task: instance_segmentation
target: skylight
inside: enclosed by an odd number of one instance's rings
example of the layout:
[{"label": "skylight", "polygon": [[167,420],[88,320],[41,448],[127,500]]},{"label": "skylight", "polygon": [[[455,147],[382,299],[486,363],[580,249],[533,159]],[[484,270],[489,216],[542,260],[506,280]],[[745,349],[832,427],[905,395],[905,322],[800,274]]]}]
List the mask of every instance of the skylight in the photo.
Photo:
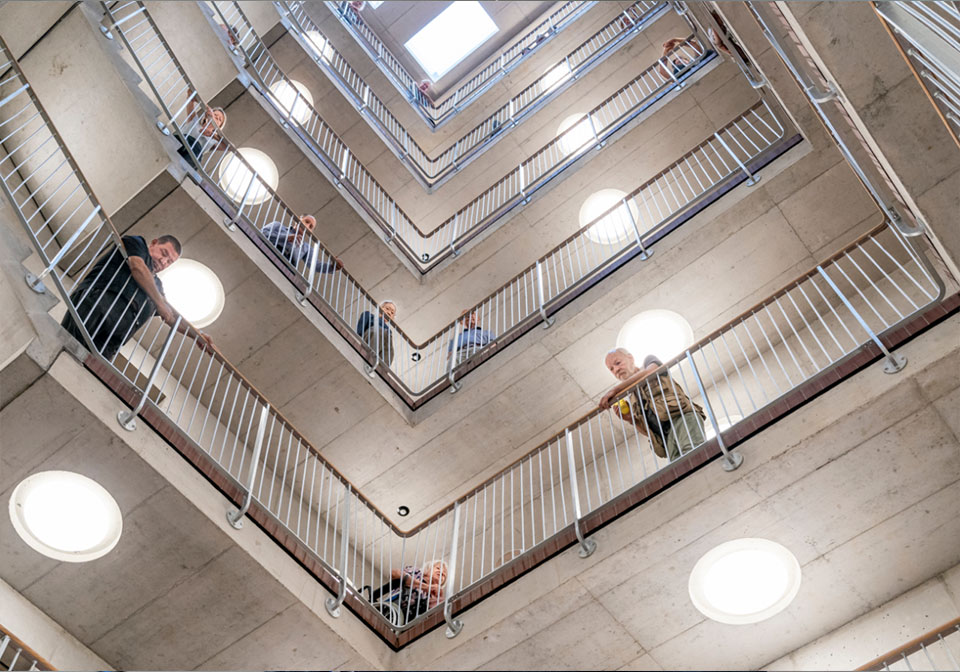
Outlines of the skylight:
[{"label": "skylight", "polygon": [[461,0],[451,4],[405,43],[405,47],[414,57],[433,82],[437,81],[498,31],[498,27],[477,0]]}]

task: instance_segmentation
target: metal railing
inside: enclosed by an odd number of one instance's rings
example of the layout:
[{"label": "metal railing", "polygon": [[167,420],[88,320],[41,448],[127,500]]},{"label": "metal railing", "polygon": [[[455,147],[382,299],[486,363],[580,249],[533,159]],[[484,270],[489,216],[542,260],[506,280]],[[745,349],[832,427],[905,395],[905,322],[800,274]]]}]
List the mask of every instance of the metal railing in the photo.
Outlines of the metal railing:
[{"label": "metal railing", "polygon": [[[143,309],[105,289],[122,273],[119,239],[17,66],[0,40],[0,70],[15,92],[0,101],[0,185],[24,226],[92,354],[86,363],[133,388],[134,411],[122,410],[117,419],[130,430],[137,414],[168,425],[244,495],[227,517],[238,527],[245,513],[267,517],[289,543],[335,581],[336,594],[326,605],[335,616],[347,598],[369,624],[398,636],[441,612],[453,637],[461,628],[451,612],[469,606],[471,590],[495,578],[505,565],[544,552],[552,541],[575,532],[584,556],[593,551],[580,523],[626,494],[655,481],[669,465],[719,447],[728,469],[740,462],[725,444],[725,433],[764,414],[809,381],[834,370],[866,345],[876,345],[895,371],[905,359],[887,350],[880,338],[943,298],[944,286],[916,245],[894,228],[883,224],[664,364],[618,396],[610,410],[594,410],[410,530],[400,530],[335,469],[226,359],[200,344],[199,334],[178,318],[173,325],[149,318],[115,339],[116,327]],[[64,222],[77,222],[63,210],[77,190],[88,213],[85,239],[73,234],[62,244]],[[113,301],[105,318],[86,306]],[[662,175],[655,182],[661,195],[670,191]],[[563,259],[571,273],[578,255],[573,252]]]},{"label": "metal railing", "polygon": [[[358,326],[361,320],[377,322],[384,319],[374,298],[342,267],[319,273],[317,267],[329,268],[334,256],[299,223],[298,216],[273,189],[259,181],[254,170],[226,138],[218,138],[217,149],[191,155],[195,178],[229,216],[231,224],[245,223],[245,231],[285,268],[296,285],[299,299],[310,301],[366,361],[368,374],[381,376],[409,407],[416,408],[446,388],[459,389],[458,379],[489,355],[494,341],[502,345],[529,331],[595,282],[636,255],[646,256],[648,247],[720,189],[738,179],[753,179],[746,165],[783,148],[784,129],[769,106],[762,100],[628,195],[472,308],[484,329],[492,332],[493,342],[481,346],[471,341],[455,350],[450,344],[461,343],[462,325],[456,319],[422,343],[413,342],[397,324],[387,322],[364,339]],[[187,101],[192,98],[203,104],[142,3],[133,1],[106,6],[108,17],[166,117],[166,125],[181,139],[197,132],[198,120],[188,118]],[[664,77],[655,65],[600,106],[581,125],[591,120],[606,133],[622,121],[623,102],[645,90],[663,86]],[[302,235],[310,252],[295,259],[277,254],[267,232],[279,224]],[[591,133],[579,146],[562,147],[566,134],[546,145],[539,155],[581,155],[603,140]],[[549,161],[537,161],[535,154],[527,184],[530,189],[553,178]],[[332,145],[332,157],[345,171],[339,182],[348,189],[351,175],[357,180],[344,145]],[[245,167],[246,174],[224,185],[221,178],[231,164]],[[509,179],[501,182],[501,192],[518,191],[517,204],[530,192]],[[471,212],[484,211],[482,200],[471,205]]]},{"label": "metal railing", "polygon": [[15,671],[26,671],[31,672],[35,670],[47,671],[55,669],[34,651],[0,625],[0,670]]},{"label": "metal railing", "polygon": [[[664,2],[640,0],[626,9],[493,112],[476,126],[434,157],[425,151],[368,85],[333,46],[310,17],[302,2],[275,2],[285,27],[324,74],[356,109],[371,127],[421,184],[429,189],[437,187],[494,144],[516,126],[566,89],[574,82],[667,12],[669,6]],[[267,80],[264,70],[280,69],[275,64],[266,62],[270,57],[236,2],[214,2],[216,9],[225,25],[232,26],[239,36],[234,40],[247,57],[249,68]]]},{"label": "metal railing", "polygon": [[954,141],[960,147],[960,34],[960,9],[955,2],[941,1],[932,2],[912,2],[888,1],[872,3],[878,15],[884,22],[891,37],[933,105]]},{"label": "metal railing", "polygon": [[[589,149],[602,149],[610,139],[663,97],[681,88],[686,80],[714,55],[712,51],[705,52],[693,37],[676,47],[669,57],[688,61],[683,69],[661,67],[663,62],[657,61],[585,115],[582,121],[557,136],[428,233],[417,226],[306,100],[302,99],[294,84],[275,63],[253,29],[238,13],[220,14],[222,20],[234,19],[234,25],[247,25],[238,39],[238,47],[245,55],[250,76],[256,89],[283,120],[282,124],[306,145],[327,177],[344,191],[376,231],[395,244],[395,251],[422,274],[426,274],[461,252],[466,245],[507,216],[580,160],[591,156]],[[284,100],[276,91],[289,92]],[[293,109],[298,110],[298,118],[292,118]]]},{"label": "metal railing", "polygon": [[856,669],[869,672],[911,670],[949,670],[960,672],[960,621],[959,617],[891,651]]},{"label": "metal railing", "polygon": [[[834,85],[819,68],[807,52],[793,28],[775,5],[748,0],[747,5],[765,36],[802,90],[843,156],[869,195],[895,226],[909,236],[924,235],[925,226],[919,212],[910,206],[898,186],[887,172],[884,166],[853,120],[845,102],[841,100]],[[786,39],[779,38],[782,33]]]},{"label": "metal railing", "polygon": [[[419,81],[412,77],[363,20],[358,12],[350,6],[350,2],[327,2],[326,5],[390,81],[402,94],[431,130],[437,129],[477,99],[493,85],[530,56],[554,36],[580,18],[596,3],[574,1],[564,3],[550,13],[546,18],[526,33],[443,100],[435,102],[419,89]],[[303,3],[295,3],[302,7]]]}]

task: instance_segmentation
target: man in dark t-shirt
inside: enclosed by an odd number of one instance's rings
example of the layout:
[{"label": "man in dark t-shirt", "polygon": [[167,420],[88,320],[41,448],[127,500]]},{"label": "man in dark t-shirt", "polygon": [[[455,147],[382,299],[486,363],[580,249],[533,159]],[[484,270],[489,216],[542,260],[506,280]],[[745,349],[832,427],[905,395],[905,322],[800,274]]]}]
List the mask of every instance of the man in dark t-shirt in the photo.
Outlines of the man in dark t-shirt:
[{"label": "man in dark t-shirt", "polygon": [[[180,257],[181,245],[174,236],[164,235],[148,243],[142,236],[124,236],[122,241],[128,256],[125,261],[118,247],[101,256],[72,292],[70,298],[98,351],[108,360],[112,359],[123,344],[143,325],[156,314],[169,324],[175,324],[177,314],[164,298],[162,283],[155,275],[175,262]],[[85,343],[79,327],[68,312],[61,325],[81,343]],[[201,335],[202,340],[212,346],[208,336]]]}]

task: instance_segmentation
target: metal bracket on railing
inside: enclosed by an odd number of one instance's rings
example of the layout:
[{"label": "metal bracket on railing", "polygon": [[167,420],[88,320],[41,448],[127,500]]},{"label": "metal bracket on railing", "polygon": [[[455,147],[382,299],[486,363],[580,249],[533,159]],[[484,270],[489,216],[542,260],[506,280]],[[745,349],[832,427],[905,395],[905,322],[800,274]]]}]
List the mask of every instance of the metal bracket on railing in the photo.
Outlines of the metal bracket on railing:
[{"label": "metal bracket on railing", "polygon": [[892,206],[887,209],[887,213],[890,219],[890,224],[897,232],[906,237],[914,237],[923,235],[925,228],[925,223],[921,220],[917,220],[917,225],[913,227],[908,227],[906,223],[896,208]]},{"label": "metal bracket on railing", "polygon": [[714,136],[738,165],[741,169],[748,177],[745,183],[748,186],[752,186],[760,181],[760,177],[751,173],[747,167],[731,149],[719,134],[718,132],[714,132]]},{"label": "metal bracket on railing", "polygon": [[686,357],[696,381],[704,407],[715,433],[717,442],[723,455],[723,459],[720,464],[724,471],[730,472],[735,470],[740,467],[743,462],[743,455],[738,452],[730,452],[724,444],[718,422],[714,413],[702,381],[695,363],[689,350],[686,350]]},{"label": "metal bracket on railing", "polygon": [[252,455],[248,471],[248,483],[243,503],[239,509],[231,509],[227,511],[226,517],[231,526],[238,530],[243,528],[243,518],[247,512],[252,501],[252,492],[258,463],[262,448],[270,406],[266,403],[261,412]]},{"label": "metal bracket on railing", "polygon": [[374,352],[375,359],[373,365],[369,365],[364,363],[363,367],[365,372],[372,378],[376,378],[376,370],[379,365],[380,361],[381,330],[380,326],[382,323],[383,315],[379,307],[377,310],[377,320],[373,326],[376,336],[375,345],[371,346]]},{"label": "metal bracket on railing", "polygon": [[592,115],[588,112],[586,115],[588,121],[598,150],[602,149],[606,143],[600,139],[594,120]]},{"label": "metal bracket on railing", "polygon": [[455,364],[457,357],[458,348],[460,336],[463,332],[459,322],[456,323],[454,334],[454,338],[451,343],[449,365],[447,378],[451,388],[451,394],[455,393],[462,387],[462,383],[455,381]]},{"label": "metal bracket on railing", "polygon": [[586,558],[593,554],[597,547],[596,541],[591,539],[585,539],[580,527],[581,511],[574,453],[572,436],[568,427],[565,432],[566,447],[571,490],[574,506],[574,528],[577,539],[580,545],[580,549],[578,553],[581,558]]},{"label": "metal bracket on railing", "polygon": [[899,353],[891,353],[885,345],[881,342],[876,334],[869,326],[860,314],[853,306],[847,298],[826,272],[822,266],[818,265],[817,270],[819,274],[827,283],[845,306],[850,310],[854,317],[869,336],[874,343],[882,352],[886,360],[884,366],[884,372],[888,374],[896,373],[903,369],[906,365],[908,360],[905,356]]},{"label": "metal bracket on railing", "polygon": [[541,263],[538,259],[535,266],[535,275],[539,312],[543,322],[543,328],[546,329],[554,324],[555,318],[549,317],[546,312],[545,307],[545,297]]},{"label": "metal bracket on railing", "polygon": [[648,251],[645,247],[643,243],[641,234],[640,234],[636,219],[627,201],[627,197],[623,197],[622,203],[630,219],[635,232],[637,244],[641,251],[639,258],[642,260],[647,260],[653,253],[653,251]]},{"label": "metal bracket on railing", "polygon": [[298,291],[295,295],[298,302],[302,305],[306,305],[308,295],[313,291],[316,269],[316,265],[319,254],[319,242],[315,241],[311,249],[311,253],[309,256],[309,265],[306,290],[302,293]]},{"label": "metal bracket on railing", "polygon": [[329,614],[335,618],[339,618],[341,612],[340,608],[346,596],[346,572],[347,554],[349,538],[349,513],[351,488],[348,482],[345,486],[343,513],[343,521],[341,535],[341,552],[340,575],[340,582],[337,596],[325,599],[325,607]]},{"label": "metal bracket on railing", "polygon": [[445,635],[449,640],[455,637],[462,631],[463,623],[461,620],[452,618],[452,597],[454,581],[456,576],[457,568],[457,560],[460,514],[460,502],[454,504],[454,519],[450,553],[450,561],[448,565],[447,584],[450,588],[446,592],[443,611],[444,619],[447,625]]},{"label": "metal bracket on railing", "polygon": [[839,97],[839,93],[835,86],[831,82],[827,82],[826,87],[824,90],[819,89],[811,83],[805,90],[805,92],[810,99],[817,103],[824,103]]},{"label": "metal bracket on railing", "polygon": [[177,333],[182,320],[182,316],[178,315],[176,320],[168,335],[160,352],[155,361],[144,387],[143,394],[135,407],[131,410],[124,409],[118,412],[117,419],[120,425],[126,430],[131,432],[135,430],[137,425],[136,420],[137,415],[141,412],[145,404],[148,399],[150,390],[160,369],[162,363],[165,358],[175,335]]},{"label": "metal bracket on railing", "polygon": [[156,126],[161,133],[166,136],[170,136],[171,132],[169,128],[161,121],[157,121]]},{"label": "metal bracket on railing", "polygon": [[91,213],[82,223],[45,268],[36,276],[29,272],[25,272],[25,280],[28,286],[35,292],[42,295],[46,290],[43,280],[56,267],[84,230],[92,218],[100,212],[101,206],[98,204]]},{"label": "metal bracket on railing", "polygon": [[451,239],[449,246],[452,256],[457,257],[460,253],[460,251],[456,249],[455,244],[458,231],[459,223],[459,212],[454,214],[452,226]]}]

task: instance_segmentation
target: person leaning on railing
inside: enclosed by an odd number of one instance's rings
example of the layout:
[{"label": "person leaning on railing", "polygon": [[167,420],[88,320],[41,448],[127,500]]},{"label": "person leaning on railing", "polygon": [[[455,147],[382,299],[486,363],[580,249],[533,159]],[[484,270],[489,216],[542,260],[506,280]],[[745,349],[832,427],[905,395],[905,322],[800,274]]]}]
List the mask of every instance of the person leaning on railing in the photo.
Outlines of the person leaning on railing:
[{"label": "person leaning on railing", "polygon": [[[311,252],[311,240],[308,234],[313,232],[317,223],[312,215],[306,214],[299,217],[299,224],[289,225],[276,221],[265,225],[261,231],[264,235],[293,266],[297,267],[299,262],[307,259]],[[331,273],[344,266],[339,258],[331,257],[333,261],[321,262],[318,257],[315,263],[316,271],[322,273]]]},{"label": "person leaning on railing", "polygon": [[703,50],[699,42],[696,38],[688,38],[675,37],[665,41],[662,45],[662,52],[658,67],[660,74],[667,79],[671,79],[671,73],[666,69],[666,64],[670,64],[672,69],[672,75],[675,79],[678,75],[691,64],[692,60],[687,54],[676,49],[686,42],[697,55],[701,54]]},{"label": "person leaning on railing", "polygon": [[389,366],[393,362],[394,354],[392,334],[388,323],[395,319],[397,312],[397,307],[394,301],[387,300],[380,304],[380,315],[379,319],[369,311],[365,311],[361,314],[356,327],[356,331],[360,338],[378,354],[378,358]]},{"label": "person leaning on railing", "polygon": [[[187,104],[187,122],[194,122],[184,129],[186,143],[195,155],[198,161],[202,159],[203,152],[208,149],[215,150],[220,144],[222,139],[221,132],[225,127],[227,120],[225,111],[221,108],[212,108],[208,105],[204,105],[205,110],[201,119],[197,109],[196,98],[193,91],[188,91],[188,95],[192,96]],[[192,164],[193,160],[186,146],[181,146],[177,153]]]},{"label": "person leaning on railing", "polygon": [[[496,347],[493,333],[480,327],[477,312],[466,309],[461,313],[460,322],[462,329],[456,340],[457,364],[461,363],[480,349],[486,346]],[[454,343],[452,339],[448,347],[448,354],[454,350]]]},{"label": "person leaning on railing", "polygon": [[611,408],[614,399],[624,391],[633,388],[631,394],[616,406],[616,411],[623,421],[630,423],[641,433],[648,436],[656,455],[674,460],[704,442],[703,420],[705,416],[703,409],[691,401],[681,386],[673,381],[667,369],[660,370],[663,363],[653,355],[645,357],[643,369],[637,368],[633,355],[624,348],[617,348],[606,355],[604,362],[608,369],[620,382],[603,395],[599,404],[600,409]]},{"label": "person leaning on railing", "polygon": [[448,574],[447,564],[439,559],[425,564],[421,570],[411,566],[391,570],[391,580],[375,590],[371,590],[371,586],[363,586],[362,590],[372,604],[379,605],[395,596],[399,597],[399,607],[404,616],[404,620],[409,620],[440,604],[445,599],[445,586]]},{"label": "person leaning on railing", "polygon": [[[118,246],[104,254],[77,284],[70,295],[70,300],[97,349],[107,360],[111,360],[136,331],[156,314],[170,326],[176,323],[177,313],[165,299],[162,283],[156,274],[176,262],[181,253],[181,244],[173,235],[163,235],[148,243],[142,236],[124,236],[121,240],[128,255],[125,261]],[[85,343],[80,329],[69,312],[60,324],[78,341]],[[215,348],[209,336],[200,332],[198,345]],[[190,326],[181,321],[180,331],[185,333]]]}]

